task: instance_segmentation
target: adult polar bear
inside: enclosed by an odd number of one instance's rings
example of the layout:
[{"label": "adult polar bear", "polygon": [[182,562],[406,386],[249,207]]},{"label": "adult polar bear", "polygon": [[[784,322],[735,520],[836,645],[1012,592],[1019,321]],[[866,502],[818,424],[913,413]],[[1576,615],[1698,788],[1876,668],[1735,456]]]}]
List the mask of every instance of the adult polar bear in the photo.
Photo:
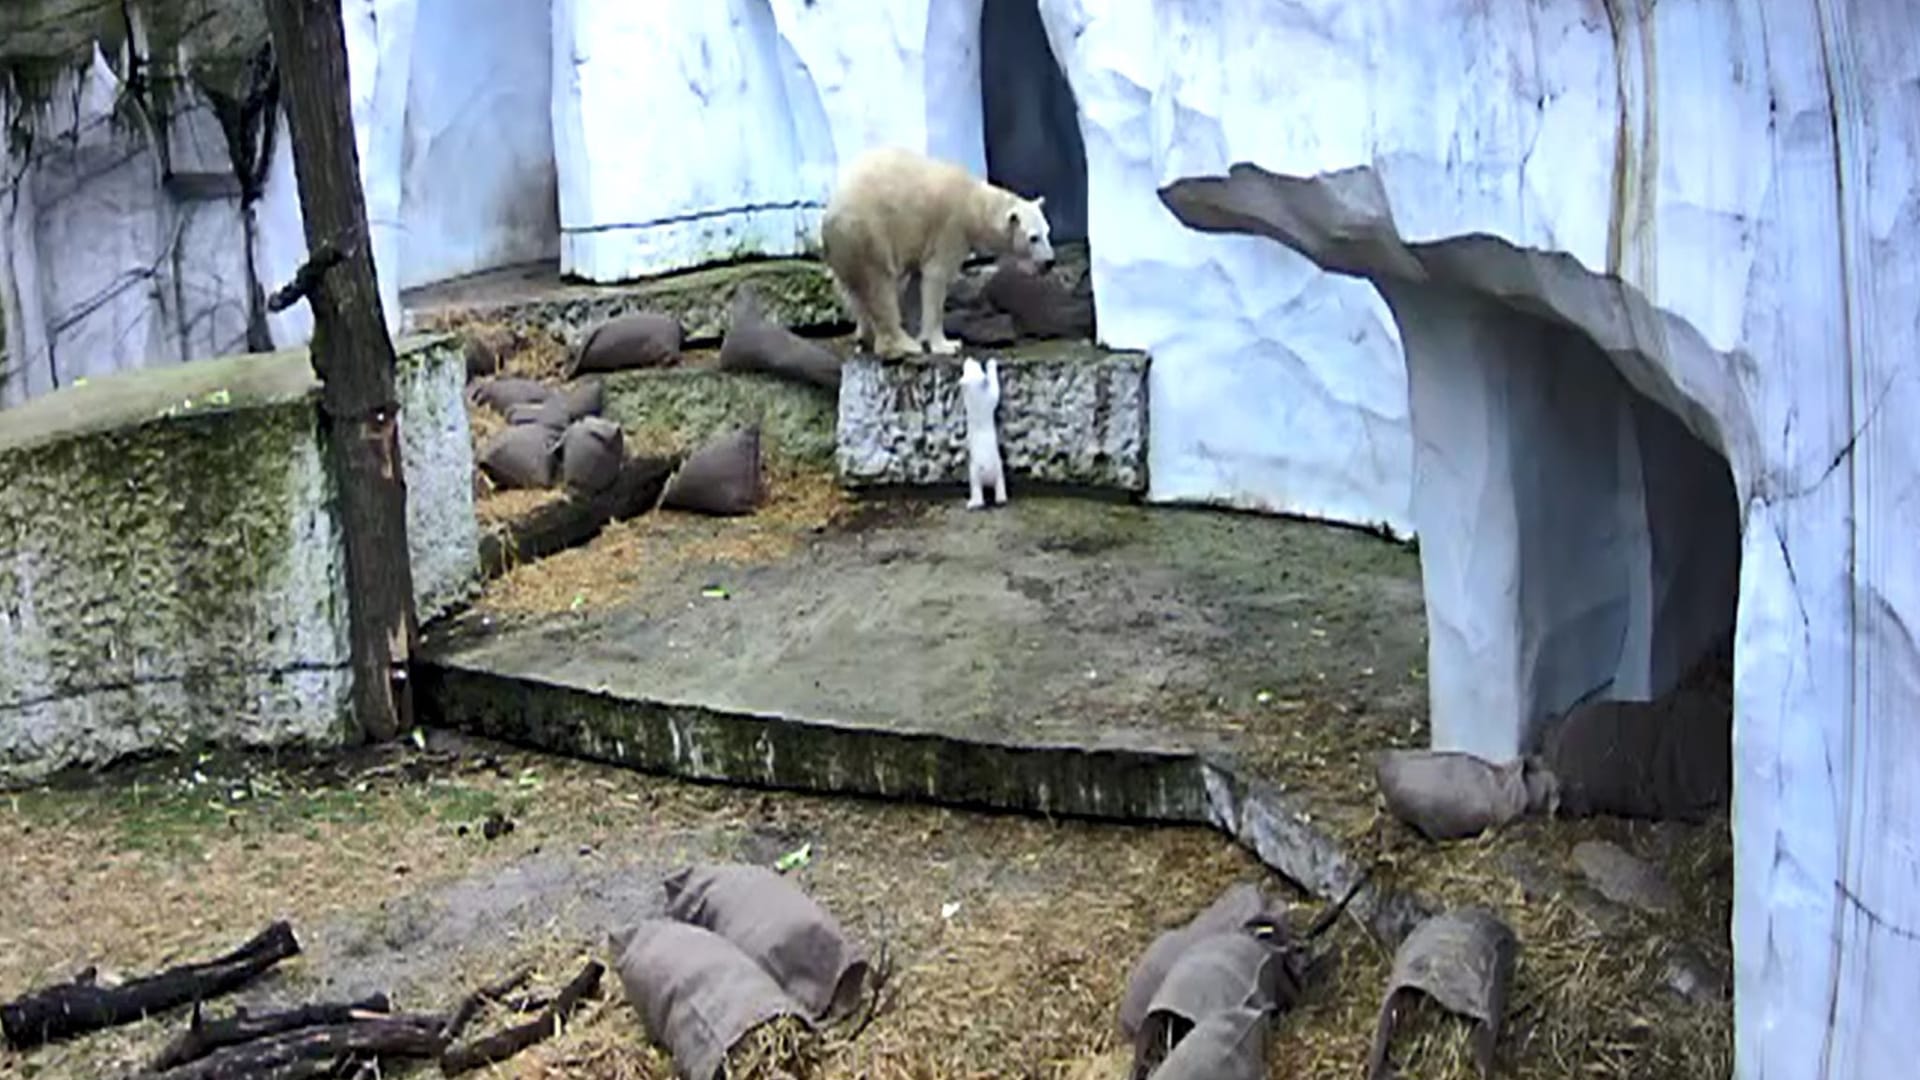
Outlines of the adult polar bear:
[{"label": "adult polar bear", "polygon": [[[974,176],[960,166],[902,148],[884,147],[864,152],[845,169],[822,217],[822,243],[825,260],[854,312],[859,344],[890,360],[921,352],[952,356],[959,346],[945,336],[943,324],[947,290],[970,252],[1008,256],[1030,270],[1051,263],[1054,257],[1042,197],[1030,201]],[[901,280],[915,268],[920,272],[921,341],[916,342],[902,327],[899,299]]]}]

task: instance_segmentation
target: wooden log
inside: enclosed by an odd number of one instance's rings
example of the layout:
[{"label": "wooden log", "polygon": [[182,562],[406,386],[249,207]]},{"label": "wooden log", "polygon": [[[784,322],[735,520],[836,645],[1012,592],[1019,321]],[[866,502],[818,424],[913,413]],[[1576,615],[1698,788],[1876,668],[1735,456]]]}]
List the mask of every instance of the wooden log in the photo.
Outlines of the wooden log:
[{"label": "wooden log", "polygon": [[399,450],[394,347],[387,333],[378,292],[353,129],[340,0],[267,0],[265,7],[289,125],[309,259],[292,288],[306,297],[315,319],[310,354],[320,381],[324,439],[337,489],[345,543],[353,707],[362,733],[377,742],[413,727],[413,703],[408,671],[419,644],[405,512],[406,487]]},{"label": "wooden log", "polygon": [[163,1072],[144,1074],[139,1080],[291,1080],[335,1075],[352,1060],[407,1058],[430,1059],[439,1055],[446,1045],[439,1032],[440,1016],[412,1016],[358,1020],[285,1032],[220,1049],[204,1057]]},{"label": "wooden log", "polygon": [[144,1019],[150,1015],[231,992],[301,950],[288,923],[279,920],[229,954],[207,962],[182,965],[111,988],[78,982],[42,989],[0,1007],[0,1027],[9,1045],[18,1050]]},{"label": "wooden log", "polygon": [[511,975],[493,984],[480,988],[463,1000],[447,1020],[441,1030],[443,1037],[449,1040],[455,1039],[486,1002],[498,999],[513,991],[533,976],[532,968],[522,968]]},{"label": "wooden log", "polygon": [[484,533],[480,541],[480,559],[483,575],[492,578],[513,567],[592,540],[609,522],[630,519],[652,509],[677,463],[668,458],[636,457],[623,462],[620,479],[606,491],[587,499],[571,492],[537,508],[499,532]]},{"label": "wooden log", "polygon": [[596,991],[605,968],[597,961],[589,961],[580,973],[567,985],[539,1018],[472,1042],[448,1047],[441,1054],[440,1065],[443,1075],[451,1076],[502,1061],[557,1033],[579,1003]]},{"label": "wooden log", "polygon": [[206,1022],[197,1006],[190,1027],[166,1047],[149,1067],[152,1072],[161,1072],[201,1058],[221,1048],[304,1028],[346,1023],[373,1014],[389,1014],[391,1006],[386,994],[377,994],[357,1002],[312,1004],[281,1012],[258,1015],[237,1014],[229,1018]]}]

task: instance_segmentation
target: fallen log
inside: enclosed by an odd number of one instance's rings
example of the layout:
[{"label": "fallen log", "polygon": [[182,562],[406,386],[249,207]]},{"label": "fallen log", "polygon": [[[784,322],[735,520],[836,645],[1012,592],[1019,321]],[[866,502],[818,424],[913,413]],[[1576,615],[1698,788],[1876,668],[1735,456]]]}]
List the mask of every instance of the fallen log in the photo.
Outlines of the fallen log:
[{"label": "fallen log", "polygon": [[483,577],[494,578],[512,567],[591,541],[610,522],[627,520],[652,510],[677,462],[668,458],[635,457],[622,463],[620,476],[610,488],[589,498],[569,491],[560,498],[536,508],[498,532],[485,533],[478,544]]},{"label": "fallen log", "polygon": [[207,962],[182,965],[111,988],[77,982],[45,988],[0,1007],[0,1028],[11,1048],[22,1050],[142,1019],[173,1008],[229,993],[262,974],[280,961],[301,952],[289,924],[280,920],[229,954]]},{"label": "fallen log", "polygon": [[442,1027],[441,1034],[450,1041],[456,1038],[469,1022],[488,1001],[496,1001],[515,990],[532,977],[532,968],[523,968],[496,983],[478,989],[461,1002]]},{"label": "fallen log", "polygon": [[447,1048],[441,1055],[440,1065],[443,1075],[452,1076],[504,1060],[555,1034],[581,1001],[595,992],[604,973],[604,967],[597,961],[590,961],[561,992],[539,1018],[469,1043]]},{"label": "fallen log", "polygon": [[337,1075],[350,1060],[406,1058],[430,1059],[439,1055],[446,1045],[439,1031],[443,1019],[437,1016],[406,1016],[358,1020],[285,1032],[222,1048],[204,1057],[163,1072],[146,1074],[141,1080],[290,1080]]},{"label": "fallen log", "polygon": [[391,1010],[389,999],[382,993],[356,1002],[311,1004],[282,1012],[257,1015],[240,1013],[228,1018],[206,1022],[197,1006],[188,1030],[180,1035],[160,1053],[149,1067],[150,1071],[159,1073],[202,1058],[222,1048],[304,1028],[342,1024],[374,1014],[388,1014]]}]

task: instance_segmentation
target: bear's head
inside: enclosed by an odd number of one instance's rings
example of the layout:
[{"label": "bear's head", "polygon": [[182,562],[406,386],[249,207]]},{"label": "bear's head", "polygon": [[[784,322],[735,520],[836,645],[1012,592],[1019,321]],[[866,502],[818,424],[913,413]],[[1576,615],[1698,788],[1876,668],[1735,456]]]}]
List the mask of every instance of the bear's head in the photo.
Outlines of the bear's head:
[{"label": "bear's head", "polygon": [[1030,272],[1041,272],[1051,265],[1055,257],[1050,240],[1050,227],[1044,212],[1044,194],[1031,200],[1015,197],[1007,211],[1004,225],[1007,235],[1007,253],[1024,269]]}]

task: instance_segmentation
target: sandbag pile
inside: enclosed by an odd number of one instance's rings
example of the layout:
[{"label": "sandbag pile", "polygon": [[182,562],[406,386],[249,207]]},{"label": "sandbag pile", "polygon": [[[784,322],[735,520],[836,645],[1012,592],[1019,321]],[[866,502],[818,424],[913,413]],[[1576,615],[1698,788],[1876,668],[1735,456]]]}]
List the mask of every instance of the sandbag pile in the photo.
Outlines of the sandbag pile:
[{"label": "sandbag pile", "polygon": [[1282,919],[1255,885],[1241,884],[1230,888],[1185,926],[1161,934],[1145,950],[1130,973],[1119,1009],[1119,1030],[1134,1048],[1131,1080],[1257,1080],[1266,1074],[1266,1033],[1273,1017],[1299,1000],[1300,976]]},{"label": "sandbag pile", "polygon": [[789,1017],[811,1029],[849,1014],[872,974],[863,952],[851,943],[834,917],[785,877],[757,866],[725,864],[686,868],[664,879],[667,901],[664,917],[645,920],[611,935],[617,973],[650,1038],[670,1052],[679,1075],[687,1080],[711,1080],[722,1071],[728,1056],[749,1033],[769,1022]]},{"label": "sandbag pile", "polygon": [[618,425],[599,416],[604,406],[604,387],[596,380],[583,381],[562,392],[533,380],[502,377],[477,382],[468,392],[471,400],[506,415],[508,427],[485,440],[475,453],[479,467],[497,488],[549,488],[560,482],[572,493],[585,497],[597,496],[612,486],[626,461],[623,433]]}]

